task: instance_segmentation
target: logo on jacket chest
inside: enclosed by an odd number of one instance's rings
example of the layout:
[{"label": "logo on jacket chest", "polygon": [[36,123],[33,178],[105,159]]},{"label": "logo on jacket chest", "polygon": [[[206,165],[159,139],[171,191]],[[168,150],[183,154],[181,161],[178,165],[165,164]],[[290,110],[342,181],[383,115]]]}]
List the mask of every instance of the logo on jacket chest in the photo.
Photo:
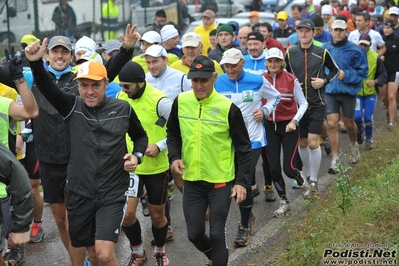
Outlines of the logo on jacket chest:
[{"label": "logo on jacket chest", "polygon": [[220,108],[213,108],[210,112],[211,115],[214,116],[218,116],[220,113]]}]

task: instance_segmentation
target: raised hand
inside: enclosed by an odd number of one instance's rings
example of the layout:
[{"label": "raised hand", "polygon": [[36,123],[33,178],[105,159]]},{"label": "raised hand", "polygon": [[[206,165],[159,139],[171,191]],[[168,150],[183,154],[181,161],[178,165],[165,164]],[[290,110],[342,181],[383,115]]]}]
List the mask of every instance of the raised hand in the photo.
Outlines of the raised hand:
[{"label": "raised hand", "polygon": [[49,39],[45,38],[42,43],[41,45],[39,41],[36,41],[28,45],[25,49],[25,54],[28,60],[34,62],[32,61],[37,61],[41,59],[43,56],[46,50],[48,40]]},{"label": "raised hand", "polygon": [[129,23],[128,25],[127,23],[125,34],[125,36],[124,37],[121,33],[120,35],[120,39],[123,47],[128,50],[134,47],[135,44],[139,41],[141,37],[139,33],[135,31],[137,27],[137,25],[134,25],[132,28]]},{"label": "raised hand", "polygon": [[18,51],[16,54],[13,46],[11,46],[11,53],[9,53],[8,49],[4,49],[5,57],[9,65],[9,71],[14,80],[18,80],[24,77],[23,74],[23,67],[21,53]]}]

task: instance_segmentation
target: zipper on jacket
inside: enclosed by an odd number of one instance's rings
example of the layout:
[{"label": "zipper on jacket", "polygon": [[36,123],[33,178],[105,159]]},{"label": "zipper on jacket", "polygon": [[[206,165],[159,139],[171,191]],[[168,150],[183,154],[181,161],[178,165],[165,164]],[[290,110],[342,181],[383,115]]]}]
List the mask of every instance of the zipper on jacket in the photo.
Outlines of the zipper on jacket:
[{"label": "zipper on jacket", "polygon": [[202,104],[200,104],[199,113],[198,119],[199,118],[201,118],[202,112]]},{"label": "zipper on jacket", "polygon": [[[98,186],[99,172],[101,163],[100,161],[101,157],[102,156],[98,156],[98,160],[97,161],[98,165],[95,177],[95,199],[98,199]],[[98,149],[97,151],[98,155],[102,154],[101,153],[101,150],[100,145],[101,145],[100,141],[100,137],[99,134],[101,133],[98,133],[96,137],[98,138]],[[97,125],[97,129],[99,129],[99,123],[97,113],[95,108],[93,108],[93,111],[95,115]]]},{"label": "zipper on jacket", "polygon": [[[57,132],[54,132],[57,134],[54,134],[54,144],[56,156],[56,164],[60,164],[60,150],[58,138],[59,134],[58,135],[59,127],[56,125],[58,125],[58,121],[57,117],[53,118],[55,119],[54,124],[55,122],[55,127]],[[58,85],[59,82],[56,78],[55,83],[55,84],[59,90]]]},{"label": "zipper on jacket", "polygon": [[305,87],[305,98],[308,99],[308,70],[307,53],[307,49],[304,49],[304,63],[305,67],[304,65],[305,73],[305,81],[304,83]]}]

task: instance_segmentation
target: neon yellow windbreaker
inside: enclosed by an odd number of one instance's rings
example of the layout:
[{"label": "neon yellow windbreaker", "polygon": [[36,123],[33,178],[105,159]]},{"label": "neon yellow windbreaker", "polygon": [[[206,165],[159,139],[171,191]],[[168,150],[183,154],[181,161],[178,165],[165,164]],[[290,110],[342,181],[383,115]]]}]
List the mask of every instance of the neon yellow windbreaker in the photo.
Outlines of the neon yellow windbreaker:
[{"label": "neon yellow windbreaker", "polygon": [[232,104],[231,100],[220,94],[214,90],[208,98],[198,101],[193,91],[182,92],[178,97],[178,112],[179,122],[182,138],[182,157],[185,168],[183,174],[183,179],[189,181],[205,181],[211,183],[219,183],[230,182],[235,178],[234,159],[234,149],[231,137],[229,131],[230,127],[228,119],[229,112]]}]

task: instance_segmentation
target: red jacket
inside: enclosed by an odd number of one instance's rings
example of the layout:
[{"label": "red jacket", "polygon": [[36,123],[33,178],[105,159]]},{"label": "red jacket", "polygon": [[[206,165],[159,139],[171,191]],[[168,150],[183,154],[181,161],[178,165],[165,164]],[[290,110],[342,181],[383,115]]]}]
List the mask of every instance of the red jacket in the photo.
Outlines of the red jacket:
[{"label": "red jacket", "polygon": [[293,119],[297,112],[298,108],[297,104],[294,98],[294,82],[297,78],[293,75],[282,69],[274,78],[270,76],[268,72],[261,74],[280,92],[281,96],[280,102],[277,106],[273,114],[268,117],[269,121],[277,122],[288,121]]}]

